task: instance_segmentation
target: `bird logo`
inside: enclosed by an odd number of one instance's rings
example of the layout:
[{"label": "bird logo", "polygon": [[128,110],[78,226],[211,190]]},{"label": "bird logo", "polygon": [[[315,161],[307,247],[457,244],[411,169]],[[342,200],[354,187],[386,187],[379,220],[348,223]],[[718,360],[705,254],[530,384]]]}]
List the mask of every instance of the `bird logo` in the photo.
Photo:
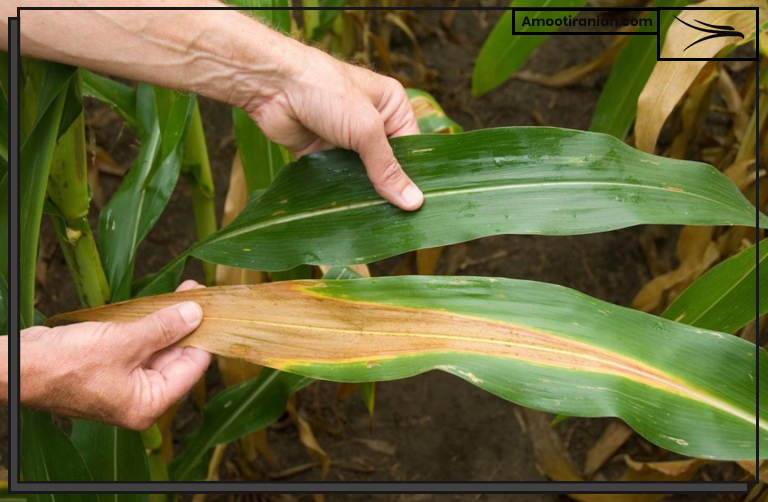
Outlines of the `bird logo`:
[{"label": "bird logo", "polygon": [[676,16],[673,16],[679,21],[685,25],[695,30],[705,33],[712,33],[712,35],[702,37],[689,45],[682,51],[684,52],[694,45],[711,39],[723,37],[741,37],[743,40],[745,35],[730,26],[714,25],[702,22],[698,20],[694,20],[695,22],[707,27],[707,28],[698,27],[688,23]]}]

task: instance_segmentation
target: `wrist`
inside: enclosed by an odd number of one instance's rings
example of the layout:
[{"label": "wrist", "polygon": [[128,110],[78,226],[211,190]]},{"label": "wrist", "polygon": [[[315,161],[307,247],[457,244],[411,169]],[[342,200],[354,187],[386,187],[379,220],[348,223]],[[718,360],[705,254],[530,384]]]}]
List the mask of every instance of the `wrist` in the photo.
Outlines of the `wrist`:
[{"label": "wrist", "polygon": [[302,72],[313,49],[270,28],[248,15],[231,11],[219,11],[219,15],[211,16],[191,50],[197,55],[187,77],[190,90],[205,96],[249,111],[257,108],[281,92],[287,84],[295,80]]}]

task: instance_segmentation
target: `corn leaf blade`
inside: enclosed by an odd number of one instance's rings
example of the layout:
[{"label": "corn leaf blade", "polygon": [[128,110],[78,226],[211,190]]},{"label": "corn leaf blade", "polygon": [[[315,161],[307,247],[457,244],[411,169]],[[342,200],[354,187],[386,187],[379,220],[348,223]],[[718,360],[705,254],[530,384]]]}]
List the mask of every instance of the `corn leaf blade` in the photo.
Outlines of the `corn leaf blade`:
[{"label": "corn leaf blade", "polygon": [[121,117],[134,132],[139,133],[138,126],[138,120],[136,116],[136,90],[126,85],[101,75],[85,70],[81,70],[83,77],[83,95],[92,97],[98,99],[111,108]]},{"label": "corn leaf blade", "polygon": [[21,125],[22,145],[20,151],[20,192],[26,195],[21,201],[20,244],[20,249],[25,250],[20,255],[19,273],[20,287],[20,323],[23,328],[32,326],[34,314],[35,265],[37,254],[38,239],[47,182],[58,131],[61,123],[67,86],[76,69],[68,66],[23,59],[21,81]]},{"label": "corn leaf blade", "polygon": [[[140,433],[101,423],[79,420],[73,420],[72,441],[79,450],[95,481],[150,481],[147,459]],[[140,502],[149,500],[149,495],[145,494],[99,494],[99,502]]]},{"label": "corn leaf blade", "polygon": [[[496,234],[572,235],[605,231],[640,224],[754,225],[756,210],[728,179],[709,165],[652,156],[633,149],[611,136],[563,129],[522,127],[491,129],[452,135],[425,135],[395,138],[390,142],[401,165],[426,194],[422,209],[408,214],[385,202],[373,189],[357,154],[337,150],[308,155],[283,168],[262,196],[252,201],[234,221],[187,252],[196,257],[223,265],[260,270],[284,270],[301,264],[338,265],[365,263],[417,249],[441,246]],[[760,214],[761,227],[766,225],[768,218]]]},{"label": "corn leaf blade", "polygon": [[250,194],[255,190],[265,189],[271,182],[281,167],[289,161],[287,151],[283,148],[267,139],[261,130],[253,121],[247,113],[240,109],[233,109],[233,124],[238,145],[238,151],[242,162],[246,180],[246,184]]},{"label": "corn leaf blade", "polygon": [[[400,277],[335,281],[298,281],[188,291],[57,316],[52,322],[94,320],[129,321],[179,301],[195,300],[206,314],[200,328],[180,343],[307,377],[337,381],[366,382],[406,378],[433,369],[443,370],[508,400],[547,412],[577,416],[618,416],[655,445],[686,455],[718,459],[754,459],[756,422],[756,346],[740,338],[700,329],[601,301],[561,286],[518,280],[469,277]],[[762,410],[759,424],[761,459],[768,453],[768,426]],[[768,375],[768,355],[759,348],[761,375]],[[768,398],[762,396],[760,410],[768,409]]]},{"label": "corn leaf blade", "polygon": [[209,449],[215,445],[230,442],[247,434],[266,427],[277,420],[284,412],[290,394],[311,383],[312,379],[293,374],[272,370],[265,367],[257,377],[228,388],[213,397],[203,410],[202,425],[187,437],[185,450],[175,458],[169,466],[170,479],[181,481],[204,479],[206,474],[206,456]]},{"label": "corn leaf blade", "polygon": [[[287,0],[226,0],[226,3],[238,7],[249,8],[254,9],[247,12],[254,16],[267,23],[273,27],[285,33],[289,33],[291,29],[291,19],[290,2]],[[280,8],[286,10],[272,10],[272,8]]]},{"label": "corn leaf blade", "polygon": [[[637,112],[637,101],[657,62],[657,43],[663,43],[666,32],[680,10],[664,10],[647,13],[655,23],[658,14],[661,42],[652,36],[633,36],[616,59],[600,96],[593,115],[589,130],[609,134],[621,139],[625,137],[635,119]],[[682,7],[688,4],[690,0],[671,0],[663,3],[663,7]],[[655,26],[640,26],[637,32],[655,31]]]},{"label": "corn leaf blade", "polygon": [[194,108],[195,97],[141,84],[137,96],[137,108],[140,130],[148,132],[142,137],[142,144],[137,158],[117,192],[101,212],[99,222],[99,247],[112,296],[112,302],[130,298],[132,273],[138,246],[154,225],[165,207],[177,183],[183,159],[183,139],[191,120]]},{"label": "corn leaf blade", "polygon": [[[760,316],[768,312],[768,274],[761,274],[759,288],[757,284],[757,244],[749,248],[717,265],[698,279],[677,297],[664,313],[663,317],[696,327],[732,333],[756,318],[756,291],[760,292],[757,309]],[[759,265],[764,266],[768,257],[768,241],[763,240],[759,255]]]},{"label": "corn leaf blade", "polygon": [[[512,33],[513,11],[505,12],[495,26],[486,40],[475,63],[472,76],[472,94],[477,97],[487,93],[501,85],[519,69],[534,49],[541,45],[550,36],[546,34],[534,35],[516,35]],[[529,0],[514,0],[509,7],[566,7],[571,8],[583,6],[587,0]],[[531,11],[524,14],[534,19],[553,19],[561,14],[550,11]],[[521,27],[520,31],[532,31],[530,27]],[[550,31],[556,31],[559,27],[551,27]],[[544,31],[538,28],[536,32]],[[524,15],[520,11],[519,16]]]},{"label": "corn leaf blade", "polygon": [[[91,482],[92,478],[81,456],[68,437],[54,424],[52,415],[46,412],[41,412],[22,409],[22,443],[24,450],[20,460],[24,481],[50,481]],[[95,493],[82,494],[31,494],[27,496],[29,501],[52,502],[98,502],[98,497]]]}]

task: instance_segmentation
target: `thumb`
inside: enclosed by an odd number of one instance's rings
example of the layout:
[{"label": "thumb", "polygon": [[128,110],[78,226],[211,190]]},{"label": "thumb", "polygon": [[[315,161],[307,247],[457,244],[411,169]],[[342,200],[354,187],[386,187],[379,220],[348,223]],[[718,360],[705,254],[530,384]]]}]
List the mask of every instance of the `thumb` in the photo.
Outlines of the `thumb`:
[{"label": "thumb", "polygon": [[358,129],[357,133],[358,143],[353,149],[358,152],[365,166],[369,177],[378,193],[385,199],[404,210],[412,211],[418,209],[423,203],[424,197],[421,191],[407,175],[396,158],[387,139],[383,122],[377,113],[375,119],[371,119],[366,125]]},{"label": "thumb", "polygon": [[138,349],[139,360],[143,360],[158,351],[178,341],[195,330],[200,325],[203,315],[202,309],[196,302],[184,302],[163,309],[153,313],[138,321],[129,323],[125,326],[129,333],[134,334],[129,342],[132,346]]}]

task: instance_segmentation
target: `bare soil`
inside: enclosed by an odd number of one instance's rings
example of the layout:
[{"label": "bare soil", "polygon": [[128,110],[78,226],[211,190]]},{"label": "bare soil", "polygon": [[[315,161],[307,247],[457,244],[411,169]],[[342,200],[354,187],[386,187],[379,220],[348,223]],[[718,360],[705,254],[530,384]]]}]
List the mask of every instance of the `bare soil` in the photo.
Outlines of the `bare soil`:
[{"label": "bare soil", "polygon": [[[312,425],[320,444],[334,460],[327,480],[478,481],[533,481],[545,479],[537,468],[530,437],[523,427],[518,407],[442,372],[433,372],[405,380],[378,384],[375,413],[372,422],[357,393],[339,404],[334,383],[319,382],[299,393],[299,408]],[[640,243],[641,236],[650,229],[639,227],[607,233],[568,237],[503,236],[481,239],[468,245],[445,250],[436,273],[508,277],[562,284],[614,304],[628,306],[638,289],[651,278]],[[451,31],[461,39],[460,43],[419,27],[414,27],[429,66],[437,72],[431,90],[451,117],[468,129],[535,124],[534,114],[553,126],[587,130],[593,110],[608,71],[602,70],[569,88],[551,89],[513,79],[480,99],[470,97],[470,78],[475,58],[500,12],[457,12]],[[188,187],[181,181],[166,210],[140,249],[136,267],[137,277],[155,270],[193,243],[195,233]],[[221,216],[234,149],[230,112],[226,106],[200,99],[215,180],[217,211]],[[554,36],[533,54],[524,69],[550,74],[589,60],[609,46],[610,36]],[[41,290],[39,308],[48,315],[79,307],[61,253],[53,247]],[[269,430],[269,443],[280,465],[257,461],[265,480],[282,470],[313,462],[298,439],[297,429],[287,422]],[[135,154],[135,139],[99,106],[89,106],[89,117],[96,122],[95,141],[126,167]],[[576,465],[581,467],[586,452],[611,420],[574,418],[556,426]],[[625,445],[603,473],[610,479],[623,471],[622,454],[627,453],[638,459],[660,458],[660,452],[636,436]],[[476,500],[472,495],[328,496],[326,500]],[[200,420],[191,399],[186,399],[177,418],[178,429],[188,431]],[[676,231],[669,228],[660,243],[661,266],[673,266],[670,250],[674,249]],[[237,476],[233,458],[237,448],[231,445],[220,470],[223,478]],[[402,258],[394,258],[371,266],[375,275],[389,275]],[[284,478],[290,480],[315,480],[320,478],[320,467],[313,467]],[[101,188],[107,198],[117,187],[121,179],[102,174]],[[208,379],[210,396],[222,388],[214,363]],[[440,12],[418,14],[429,26],[440,27]],[[521,495],[518,500],[566,500],[561,495]],[[202,280],[200,263],[194,263],[185,275]],[[377,451],[361,440],[383,441],[389,451]],[[404,38],[395,50],[409,54],[409,42]],[[506,495],[485,495],[483,501],[508,500]],[[56,242],[47,223],[43,242]],[[698,496],[697,501],[715,497]],[[92,223],[97,226],[95,210]]]}]

